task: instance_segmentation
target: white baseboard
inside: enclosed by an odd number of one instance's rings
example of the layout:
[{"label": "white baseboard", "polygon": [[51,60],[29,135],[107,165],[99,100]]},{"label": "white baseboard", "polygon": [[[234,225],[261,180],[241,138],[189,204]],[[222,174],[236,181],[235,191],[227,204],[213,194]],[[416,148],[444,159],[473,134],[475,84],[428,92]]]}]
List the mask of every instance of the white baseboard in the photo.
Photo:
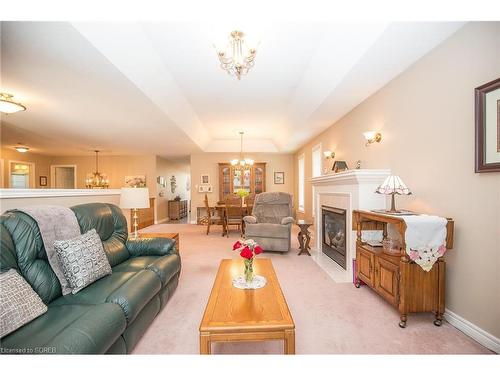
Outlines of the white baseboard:
[{"label": "white baseboard", "polygon": [[482,345],[496,353],[500,353],[500,339],[494,336],[473,324],[462,317],[451,311],[445,308],[444,318],[453,326]]},{"label": "white baseboard", "polygon": [[197,221],[196,220],[192,220],[188,223],[193,224],[197,224]]}]

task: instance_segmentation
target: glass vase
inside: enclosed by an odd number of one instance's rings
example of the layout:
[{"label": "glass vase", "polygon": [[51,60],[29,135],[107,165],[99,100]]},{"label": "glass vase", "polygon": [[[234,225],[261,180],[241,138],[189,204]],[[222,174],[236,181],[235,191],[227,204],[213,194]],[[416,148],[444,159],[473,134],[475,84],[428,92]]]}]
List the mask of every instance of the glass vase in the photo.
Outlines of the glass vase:
[{"label": "glass vase", "polygon": [[253,280],[254,275],[253,274],[253,258],[249,259],[246,259],[244,260],[245,268],[244,272],[245,280],[247,283],[251,283]]}]

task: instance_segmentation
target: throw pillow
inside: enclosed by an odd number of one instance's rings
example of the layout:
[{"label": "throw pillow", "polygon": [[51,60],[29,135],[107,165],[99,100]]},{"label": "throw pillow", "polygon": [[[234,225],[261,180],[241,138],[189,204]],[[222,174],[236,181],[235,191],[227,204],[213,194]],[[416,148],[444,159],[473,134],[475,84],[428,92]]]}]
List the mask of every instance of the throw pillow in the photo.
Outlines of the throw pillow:
[{"label": "throw pillow", "polygon": [[107,275],[112,273],[111,267],[104,250],[100,238],[94,228],[86,233],[73,239],[54,242],[54,247],[56,251],[64,273],[65,278],[68,282],[73,294],[75,294],[97,280]]},{"label": "throw pillow", "polygon": [[47,311],[47,307],[38,295],[16,270],[12,269],[0,274],[0,339],[33,320]]}]

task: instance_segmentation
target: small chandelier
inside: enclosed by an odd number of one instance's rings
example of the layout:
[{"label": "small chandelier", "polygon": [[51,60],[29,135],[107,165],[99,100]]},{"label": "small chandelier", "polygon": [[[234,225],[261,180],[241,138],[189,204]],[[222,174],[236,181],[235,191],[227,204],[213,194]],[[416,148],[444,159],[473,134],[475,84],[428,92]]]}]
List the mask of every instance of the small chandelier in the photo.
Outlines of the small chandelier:
[{"label": "small chandelier", "polygon": [[13,96],[13,95],[6,93],[0,93],[0,112],[7,114],[10,114],[26,110],[25,106],[12,100]]},{"label": "small chandelier", "polygon": [[228,72],[228,74],[235,76],[240,80],[242,75],[246,75],[253,66],[256,53],[256,49],[251,48],[247,51],[244,51],[245,40],[244,39],[244,32],[236,30],[231,33],[229,38],[228,53],[221,51],[218,52],[218,56],[221,64],[221,68]]},{"label": "small chandelier", "polygon": [[91,189],[105,189],[109,187],[109,181],[106,175],[99,172],[98,169],[98,157],[99,151],[95,149],[96,159],[96,168],[95,172],[91,173],[88,173],[85,181],[86,185],[86,188]]},{"label": "small chandelier", "polygon": [[239,170],[243,170],[250,169],[253,164],[254,164],[254,160],[248,158],[244,158],[243,153],[243,136],[244,132],[239,132],[240,136],[240,155],[239,159],[235,159],[231,160],[231,165],[236,168],[235,169]]}]

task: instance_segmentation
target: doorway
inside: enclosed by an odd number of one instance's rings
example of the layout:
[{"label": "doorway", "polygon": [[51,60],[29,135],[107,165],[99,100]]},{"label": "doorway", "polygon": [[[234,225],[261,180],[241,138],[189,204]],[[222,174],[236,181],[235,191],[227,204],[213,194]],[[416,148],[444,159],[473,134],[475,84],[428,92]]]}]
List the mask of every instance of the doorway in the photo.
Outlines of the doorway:
[{"label": "doorway", "polygon": [[16,189],[24,189],[35,188],[35,165],[34,163],[19,161],[9,161],[9,187]]},{"label": "doorway", "polygon": [[76,181],[77,177],[76,172],[76,165],[51,165],[51,188],[62,189],[76,189]]}]

